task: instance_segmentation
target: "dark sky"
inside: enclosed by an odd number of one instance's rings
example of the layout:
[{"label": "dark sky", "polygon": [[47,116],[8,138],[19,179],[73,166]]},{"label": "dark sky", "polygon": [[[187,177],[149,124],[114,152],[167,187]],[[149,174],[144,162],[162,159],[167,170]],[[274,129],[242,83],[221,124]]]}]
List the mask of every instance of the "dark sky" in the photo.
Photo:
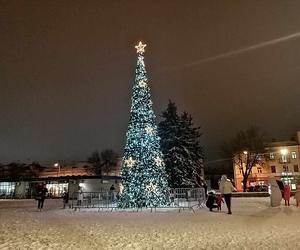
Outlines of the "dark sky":
[{"label": "dark sky", "polygon": [[180,0],[148,1],[0,1],[0,161],[23,160],[46,160],[69,159],[82,160],[95,149],[112,148],[122,153],[129,116],[131,92],[136,61],[135,45],[140,39],[148,44],[145,56],[155,110],[157,115],[165,108],[169,98],[175,101],[181,111],[186,110],[193,115],[197,124],[202,126],[204,144],[210,159],[217,158],[218,145],[238,131],[252,125],[260,126],[270,137],[289,139],[300,127],[300,1],[186,1]]}]

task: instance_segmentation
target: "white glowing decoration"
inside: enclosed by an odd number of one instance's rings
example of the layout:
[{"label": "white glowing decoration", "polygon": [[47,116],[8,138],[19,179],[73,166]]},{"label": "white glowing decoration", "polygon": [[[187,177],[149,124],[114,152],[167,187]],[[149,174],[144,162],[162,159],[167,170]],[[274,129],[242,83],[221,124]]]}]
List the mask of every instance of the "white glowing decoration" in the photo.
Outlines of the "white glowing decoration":
[{"label": "white glowing decoration", "polygon": [[156,192],[157,186],[156,188],[156,184],[155,186],[152,182],[150,184],[146,186],[146,187],[148,191],[149,192],[153,193]]},{"label": "white glowing decoration", "polygon": [[136,161],[135,159],[134,161],[132,157],[129,157],[128,159],[124,161],[126,165],[127,166],[131,168],[132,167],[133,167]]},{"label": "white glowing decoration", "polygon": [[161,167],[163,164],[163,160],[158,156],[154,159],[156,166]]},{"label": "white glowing decoration", "polygon": [[147,84],[144,80],[140,80],[142,81],[139,81],[139,85],[141,88],[145,88],[147,85]]},{"label": "white glowing decoration", "polygon": [[152,127],[148,125],[145,129],[146,133],[149,135],[153,135],[154,134],[154,130],[153,127]]},{"label": "white glowing decoration", "polygon": [[137,48],[137,53],[142,54],[145,52],[145,48],[147,45],[142,43],[141,40],[138,45],[135,46],[136,50]]}]

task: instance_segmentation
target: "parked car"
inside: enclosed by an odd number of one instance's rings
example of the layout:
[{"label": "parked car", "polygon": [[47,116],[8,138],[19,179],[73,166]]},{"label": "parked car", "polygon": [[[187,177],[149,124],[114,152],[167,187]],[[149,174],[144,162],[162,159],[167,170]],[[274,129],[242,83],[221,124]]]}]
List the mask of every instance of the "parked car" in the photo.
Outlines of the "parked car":
[{"label": "parked car", "polygon": [[252,186],[248,187],[247,191],[250,192],[268,192],[268,186],[266,185],[254,185],[256,186]]}]

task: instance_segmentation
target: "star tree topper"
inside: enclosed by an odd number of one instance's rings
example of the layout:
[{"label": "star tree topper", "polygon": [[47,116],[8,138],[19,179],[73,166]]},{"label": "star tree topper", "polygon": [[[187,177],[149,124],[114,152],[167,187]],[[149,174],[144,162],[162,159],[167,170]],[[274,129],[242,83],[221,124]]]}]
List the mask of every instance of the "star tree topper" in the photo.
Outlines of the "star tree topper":
[{"label": "star tree topper", "polygon": [[147,45],[142,43],[141,40],[138,45],[135,46],[136,50],[137,48],[137,53],[139,54],[143,54],[145,52],[145,48]]}]

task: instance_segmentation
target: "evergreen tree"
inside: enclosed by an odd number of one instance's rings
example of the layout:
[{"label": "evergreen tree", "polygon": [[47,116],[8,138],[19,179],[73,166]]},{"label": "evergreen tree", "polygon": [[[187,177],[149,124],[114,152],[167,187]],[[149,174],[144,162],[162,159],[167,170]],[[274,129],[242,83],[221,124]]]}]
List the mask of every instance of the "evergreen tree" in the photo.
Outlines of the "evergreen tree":
[{"label": "evergreen tree", "polygon": [[173,187],[193,186],[198,187],[202,185],[203,181],[203,150],[200,144],[200,139],[201,135],[199,127],[194,127],[191,115],[185,112],[180,117],[177,113],[176,105],[170,101],[168,105],[167,110],[162,113],[163,120],[159,124],[159,132],[161,139],[161,144],[167,171],[169,177],[168,180],[170,186]]},{"label": "evergreen tree", "polygon": [[202,186],[204,179],[203,180],[204,172],[203,174],[204,168],[204,163],[203,165],[204,157],[203,149],[200,143],[200,138],[202,134],[200,132],[200,127],[194,127],[191,115],[185,112],[181,115],[180,123],[181,122],[181,146],[183,150],[183,155],[185,159],[185,164],[183,164],[183,174],[182,172],[183,183],[181,183],[185,186],[193,186],[198,187]]},{"label": "evergreen tree", "polygon": [[166,171],[168,175],[168,182],[169,186],[173,188],[176,187],[180,187],[182,184],[182,177],[180,169],[181,165],[182,165],[181,160],[181,150],[179,147],[180,143],[179,128],[180,123],[180,119],[177,113],[177,108],[174,102],[173,104],[170,100],[166,110],[162,112],[162,116],[163,120],[159,124],[159,135],[161,139],[162,152],[164,156],[164,161],[166,165]]},{"label": "evergreen tree", "polygon": [[152,102],[150,96],[150,89],[148,85],[148,81],[144,61],[144,46],[141,42],[136,46],[138,55],[132,99],[130,119],[127,134],[127,139],[124,151],[121,174],[122,182],[122,192],[120,202],[120,206],[125,207],[154,206],[161,206],[168,204],[168,188],[164,162],[162,153],[160,147],[160,139],[157,133],[156,118],[152,106]]}]

